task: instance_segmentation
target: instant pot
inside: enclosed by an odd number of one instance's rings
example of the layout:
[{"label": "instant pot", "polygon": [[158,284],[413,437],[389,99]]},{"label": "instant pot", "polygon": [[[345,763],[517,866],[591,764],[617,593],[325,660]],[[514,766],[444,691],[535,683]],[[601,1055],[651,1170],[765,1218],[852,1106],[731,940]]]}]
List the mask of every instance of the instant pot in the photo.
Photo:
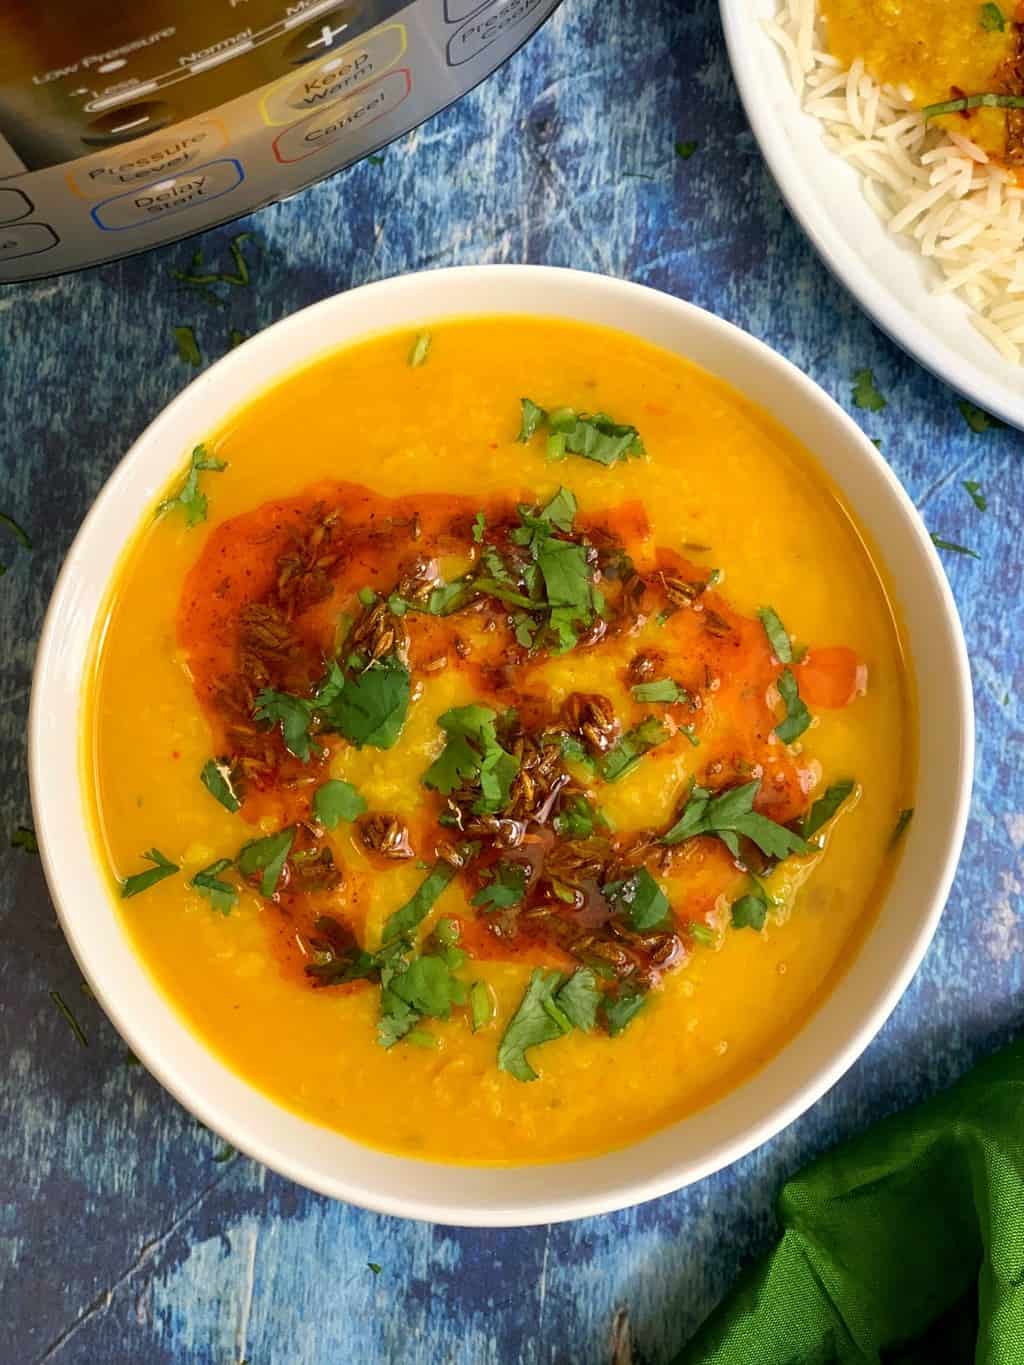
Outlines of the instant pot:
[{"label": "instant pot", "polygon": [[68,0],[0,0],[0,283],[35,278],[120,257],[197,232],[299,190],[389,142],[461,96],[502,63],[549,15],[559,0],[299,0],[288,5],[268,0]]}]

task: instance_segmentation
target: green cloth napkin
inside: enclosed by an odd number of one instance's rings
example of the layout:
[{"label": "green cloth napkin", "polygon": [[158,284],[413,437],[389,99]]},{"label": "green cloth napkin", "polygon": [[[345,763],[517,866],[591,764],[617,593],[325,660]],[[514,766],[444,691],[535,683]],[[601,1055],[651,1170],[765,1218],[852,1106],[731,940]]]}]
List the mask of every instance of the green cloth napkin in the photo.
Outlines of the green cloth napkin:
[{"label": "green cloth napkin", "polygon": [[844,1146],[818,1159],[783,1187],[777,1207],[784,1234],[775,1250],[748,1271],[679,1357],[675,1365],[943,1365],[1024,1365],[1024,1043],[1018,1043],[984,1062],[950,1090],[902,1114],[892,1116]]}]

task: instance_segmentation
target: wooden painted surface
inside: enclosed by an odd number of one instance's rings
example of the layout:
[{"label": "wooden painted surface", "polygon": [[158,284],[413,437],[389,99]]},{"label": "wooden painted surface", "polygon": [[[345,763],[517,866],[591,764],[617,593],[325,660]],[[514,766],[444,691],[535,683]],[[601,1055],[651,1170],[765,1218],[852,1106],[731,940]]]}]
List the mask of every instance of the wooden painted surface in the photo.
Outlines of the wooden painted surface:
[{"label": "wooden painted surface", "polygon": [[[970,431],[950,390],[925,373],[878,332],[827,273],[789,216],[760,159],[733,89],[713,0],[568,0],[556,17],[503,71],[446,114],[387,150],[382,165],[364,164],[246,222],[263,244],[252,282],[220,309],[174,288],[170,269],[188,265],[192,243],[76,276],[0,292],[0,507],[32,530],[31,554],[0,532],[0,718],[0,882],[4,1121],[0,1129],[0,1360],[11,1365],[349,1365],[612,1365],[663,1365],[773,1231],[772,1200],[784,1177],[825,1146],[946,1083],[1016,1030],[1021,997],[1024,794],[1021,434]],[[931,529],[978,552],[945,557],[971,645],[981,740],[971,826],[959,876],[936,940],[912,987],[868,1053],[818,1106],[760,1151],[691,1189],[628,1212],[552,1229],[483,1233],[402,1223],[329,1202],[222,1150],[127,1054],[80,981],[48,901],[37,858],[6,846],[14,827],[29,820],[24,741],[34,645],[59,563],[87,508],[130,440],[195,373],[176,356],[172,326],[193,324],[206,362],[226,350],[231,326],[247,333],[342,288],[415,268],[456,263],[524,260],[576,266],[653,284],[716,311],[769,341],[850,408],[852,373],[870,366],[889,405],[878,413],[852,409],[917,500]],[[89,1036],[82,1049],[48,996],[58,989]],[[235,226],[198,241],[208,259],[224,253]],[[989,508],[979,512],[961,483],[981,482]],[[676,139],[700,144],[688,160],[673,153]]]}]

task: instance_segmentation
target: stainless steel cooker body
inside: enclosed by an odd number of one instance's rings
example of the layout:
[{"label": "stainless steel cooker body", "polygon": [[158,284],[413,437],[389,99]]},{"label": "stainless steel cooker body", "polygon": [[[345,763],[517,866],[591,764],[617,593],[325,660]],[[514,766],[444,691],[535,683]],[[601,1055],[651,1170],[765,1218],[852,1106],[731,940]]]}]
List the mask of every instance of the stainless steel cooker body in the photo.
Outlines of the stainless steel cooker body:
[{"label": "stainless steel cooker body", "polygon": [[498,67],[553,11],[559,0],[300,0],[287,5],[268,0],[182,0],[65,0],[60,5],[31,0],[0,0],[0,283],[37,278],[116,258],[185,236],[286,196],[377,149],[454,101]]}]

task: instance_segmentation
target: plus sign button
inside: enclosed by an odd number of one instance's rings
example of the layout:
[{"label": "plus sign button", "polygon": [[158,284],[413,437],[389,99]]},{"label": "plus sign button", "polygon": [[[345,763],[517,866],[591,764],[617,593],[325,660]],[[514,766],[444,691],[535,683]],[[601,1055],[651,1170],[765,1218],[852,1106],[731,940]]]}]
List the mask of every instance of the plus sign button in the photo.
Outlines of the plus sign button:
[{"label": "plus sign button", "polygon": [[354,23],[362,7],[359,2],[341,5],[316,19],[295,34],[284,50],[284,57],[294,66],[318,59],[350,41],[358,30],[358,26]]}]

